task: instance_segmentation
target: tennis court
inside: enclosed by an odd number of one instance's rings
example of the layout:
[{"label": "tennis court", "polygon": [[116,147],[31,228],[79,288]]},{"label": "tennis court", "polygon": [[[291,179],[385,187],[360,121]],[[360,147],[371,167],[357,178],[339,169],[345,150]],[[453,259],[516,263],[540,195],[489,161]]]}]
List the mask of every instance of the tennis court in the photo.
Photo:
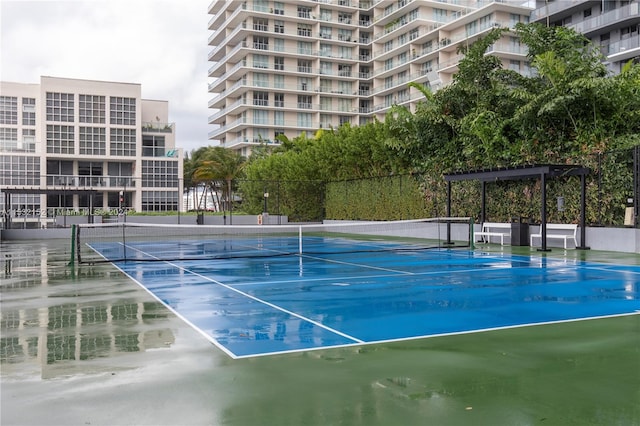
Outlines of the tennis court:
[{"label": "tennis court", "polygon": [[[55,424],[222,425],[455,425],[640,425],[640,364],[640,317],[632,309],[638,300],[637,274],[640,258],[637,254],[571,250],[540,253],[528,247],[485,245],[475,252],[467,248],[407,250],[300,256],[295,255],[182,261],[122,262],[136,280],[166,287],[165,299],[184,290],[195,295],[207,285],[229,300],[219,311],[206,314],[235,321],[242,315],[241,329],[226,328],[238,338],[268,344],[316,338],[311,351],[291,347],[271,356],[229,356],[229,349],[219,350],[210,343],[212,336],[199,332],[108,262],[69,266],[69,241],[1,242],[0,297],[1,424],[23,425]],[[502,303],[485,315],[521,317],[526,305],[558,314],[563,318],[596,316],[593,320],[556,322],[472,332],[330,347],[312,334],[321,330],[301,318],[263,308],[264,303],[237,293],[235,289],[367,341],[386,338],[400,329],[404,332],[426,317],[447,320],[451,308],[469,312],[487,309],[481,292]],[[452,287],[462,287],[461,277],[475,276],[465,297],[454,299]],[[181,304],[205,305],[210,301],[200,293],[200,299],[173,301],[172,310],[180,312]],[[632,314],[617,315],[616,303]],[[522,297],[527,290],[536,294],[529,301]],[[379,267],[412,273],[371,270]],[[409,287],[424,287],[422,292],[411,293]],[[444,332],[417,330],[419,335]],[[186,251],[191,237],[182,239]],[[578,290],[571,281],[582,282]]]},{"label": "tennis court", "polygon": [[[174,242],[137,240],[135,234],[123,240],[91,242],[89,246],[106,259],[120,259],[114,265],[231,357],[236,358],[377,343],[507,328],[635,314],[640,313],[640,268],[563,259],[550,259],[545,256],[486,253],[465,248],[444,248],[440,243],[427,247],[414,241],[394,241],[387,236],[383,239],[337,236],[318,236],[282,235],[281,229],[278,235],[243,235],[241,239],[227,235],[222,239],[185,239]],[[314,247],[305,252],[298,252],[298,246]]]}]

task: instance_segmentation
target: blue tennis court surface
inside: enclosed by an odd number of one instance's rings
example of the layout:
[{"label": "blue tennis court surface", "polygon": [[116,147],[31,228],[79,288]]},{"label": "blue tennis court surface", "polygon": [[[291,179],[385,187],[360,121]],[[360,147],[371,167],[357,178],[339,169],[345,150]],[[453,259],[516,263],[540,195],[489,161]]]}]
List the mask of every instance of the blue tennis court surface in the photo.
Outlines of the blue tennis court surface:
[{"label": "blue tennis court surface", "polygon": [[[118,262],[114,264],[231,357],[241,357],[415,338],[592,318],[640,313],[640,267],[590,263],[542,257],[489,254],[476,251],[436,249],[396,252],[372,252],[188,261]],[[129,247],[143,256],[153,257],[153,243],[128,243]],[[119,249],[106,242],[92,246],[101,253]]]}]

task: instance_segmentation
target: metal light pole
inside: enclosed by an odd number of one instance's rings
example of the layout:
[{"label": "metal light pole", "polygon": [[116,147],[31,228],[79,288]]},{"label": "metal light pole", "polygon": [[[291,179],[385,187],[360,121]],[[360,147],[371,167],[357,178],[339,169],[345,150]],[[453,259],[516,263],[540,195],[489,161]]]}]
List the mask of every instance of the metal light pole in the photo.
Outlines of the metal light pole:
[{"label": "metal light pole", "polygon": [[265,187],[263,194],[264,203],[263,212],[263,219],[262,223],[266,226],[268,219],[268,200],[269,194]]}]

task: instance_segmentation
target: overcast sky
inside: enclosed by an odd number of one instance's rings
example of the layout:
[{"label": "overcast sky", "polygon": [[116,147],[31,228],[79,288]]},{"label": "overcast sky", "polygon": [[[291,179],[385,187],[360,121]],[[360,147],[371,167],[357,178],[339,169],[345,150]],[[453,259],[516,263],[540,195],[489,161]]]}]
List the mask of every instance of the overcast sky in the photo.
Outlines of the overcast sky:
[{"label": "overcast sky", "polygon": [[169,102],[169,121],[177,123],[176,145],[188,152],[201,146],[212,145],[206,138],[211,126],[207,125],[209,95],[207,91],[208,47],[207,8],[212,0],[0,0],[0,80],[24,83],[39,83],[42,76],[134,83],[141,83],[142,97],[148,99],[165,100]]}]

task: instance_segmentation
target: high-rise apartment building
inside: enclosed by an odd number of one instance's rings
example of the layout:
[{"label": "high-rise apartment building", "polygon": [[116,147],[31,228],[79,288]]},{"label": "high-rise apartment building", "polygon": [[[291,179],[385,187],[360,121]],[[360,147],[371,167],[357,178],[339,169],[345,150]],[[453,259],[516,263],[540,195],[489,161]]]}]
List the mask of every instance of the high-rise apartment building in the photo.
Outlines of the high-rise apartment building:
[{"label": "high-rise apartment building", "polygon": [[636,0],[602,0],[594,1],[580,0],[562,1],[558,0],[554,1],[536,0],[536,8],[532,13],[531,20],[551,26],[565,26],[574,29],[583,34],[595,44],[600,46],[608,67],[614,73],[619,73],[623,65],[630,60],[640,58],[640,2]]},{"label": "high-rise apartment building", "polygon": [[57,215],[64,214],[105,212],[110,213],[126,210],[145,211],[177,211],[182,208],[183,166],[182,150],[175,148],[175,124],[168,122],[168,102],[141,99],[141,85],[135,84],[46,77],[41,77],[40,84],[0,82],[0,207],[9,221],[44,225]]},{"label": "high-rise apartment building", "polygon": [[[213,95],[208,107],[215,111],[208,120],[215,127],[209,134],[209,139],[247,155],[253,146],[263,143],[273,143],[280,133],[292,138],[304,132],[311,135],[320,128],[337,127],[343,123],[362,124],[377,118],[381,120],[393,104],[412,106],[423,97],[419,91],[407,86],[407,82],[417,82],[436,89],[451,82],[461,57],[457,52],[458,46],[471,43],[495,27],[512,28],[519,22],[538,21],[573,26],[606,47],[612,70],[619,70],[620,62],[637,55],[638,0],[555,0],[506,1],[460,0],[264,0],[232,1],[214,0],[209,7],[210,50],[209,91]],[[513,33],[508,32],[487,52],[502,59],[504,67],[528,74],[527,50]]]},{"label": "high-rise apartment building", "polygon": [[[437,88],[450,83],[461,57],[457,50],[460,45],[470,43],[496,27],[512,27],[519,22],[528,22],[531,8],[520,2],[401,0],[360,1],[355,0],[291,1],[256,1],[213,1],[209,7],[211,35],[208,42],[211,46],[209,77],[214,78],[208,89],[214,95],[208,107],[219,110],[209,117],[209,123],[217,126],[209,135],[209,139],[219,141],[221,145],[248,154],[252,146],[262,143],[272,143],[280,133],[292,138],[304,132],[311,135],[320,128],[337,127],[347,122],[356,125],[382,118],[393,104],[412,106],[423,97],[419,91],[406,85],[411,81]],[[526,52],[514,36],[507,34],[493,48],[492,54],[501,58],[505,66],[527,73]]]}]

